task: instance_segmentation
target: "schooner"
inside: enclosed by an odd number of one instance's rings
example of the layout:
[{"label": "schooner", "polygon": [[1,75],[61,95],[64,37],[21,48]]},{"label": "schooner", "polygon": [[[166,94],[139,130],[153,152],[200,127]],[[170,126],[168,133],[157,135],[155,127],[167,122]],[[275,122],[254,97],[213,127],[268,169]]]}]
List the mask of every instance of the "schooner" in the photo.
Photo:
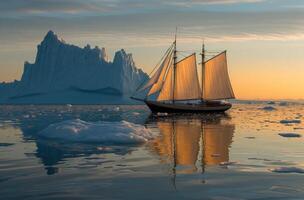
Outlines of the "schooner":
[{"label": "schooner", "polygon": [[199,79],[198,70],[196,60],[196,54],[194,53],[178,61],[176,45],[176,38],[172,45],[170,46],[161,60],[160,64],[154,69],[151,77],[136,90],[136,93],[145,92],[144,98],[132,97],[132,98],[137,100],[144,101],[151,110],[153,112],[165,112],[169,113],[188,112],[223,112],[231,108],[231,104],[222,100],[235,98],[235,96],[230,81],[228,73],[226,51],[220,53],[205,61],[206,52],[204,43],[202,46],[201,59],[202,59],[201,82]]}]

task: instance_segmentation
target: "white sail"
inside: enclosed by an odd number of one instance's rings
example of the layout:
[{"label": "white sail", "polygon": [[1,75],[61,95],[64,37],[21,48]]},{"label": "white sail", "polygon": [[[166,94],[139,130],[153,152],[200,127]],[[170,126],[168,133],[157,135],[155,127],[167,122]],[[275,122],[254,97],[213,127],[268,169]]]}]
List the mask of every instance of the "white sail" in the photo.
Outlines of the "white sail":
[{"label": "white sail", "polygon": [[144,90],[150,87],[156,83],[163,79],[164,73],[165,72],[167,68],[168,60],[171,59],[172,55],[172,49],[173,51],[172,45],[167,51],[165,55],[165,57],[157,70],[152,76],[147,83],[140,87],[137,91],[139,92]]},{"label": "white sail", "polygon": [[201,97],[201,91],[199,83],[197,70],[196,61],[196,55],[192,54],[179,62],[176,64],[175,75],[174,97],[174,100],[181,100],[200,99]]},{"label": "white sail", "polygon": [[173,98],[173,63],[171,63],[171,65],[166,76],[163,86],[157,99],[157,101],[161,101],[172,100]]},{"label": "white sail", "polygon": [[162,89],[166,73],[169,66],[173,59],[173,52],[171,51],[165,59],[163,63],[162,62],[162,67],[161,67],[162,69],[159,76],[157,80],[153,85],[148,94],[148,96],[160,91]]},{"label": "white sail", "polygon": [[203,99],[209,100],[222,99],[226,99],[235,98],[233,90],[230,81],[227,67],[226,52],[224,52],[214,57],[205,63],[204,75],[203,94]]}]

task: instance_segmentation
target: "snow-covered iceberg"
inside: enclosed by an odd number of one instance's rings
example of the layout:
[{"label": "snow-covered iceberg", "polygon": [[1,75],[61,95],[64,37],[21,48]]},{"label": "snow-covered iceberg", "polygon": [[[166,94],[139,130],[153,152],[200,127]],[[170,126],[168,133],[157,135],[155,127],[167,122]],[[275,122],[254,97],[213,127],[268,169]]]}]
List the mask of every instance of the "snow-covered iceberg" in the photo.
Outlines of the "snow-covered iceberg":
[{"label": "snow-covered iceberg", "polygon": [[[0,84],[0,101],[4,99],[12,103],[17,102],[21,103],[29,99],[33,101],[28,103],[52,103],[55,98],[58,103],[75,103],[68,100],[71,99],[80,98],[87,104],[86,99],[95,98],[104,99],[104,96],[97,97],[100,95],[107,95],[115,98],[119,98],[123,96],[130,96],[140,84],[148,78],[148,75],[140,69],[136,67],[131,54],[126,53],[126,51],[122,49],[116,52],[113,61],[108,61],[106,50],[98,47],[92,48],[88,44],[84,49],[74,45],[68,44],[57,36],[53,31],[49,31],[42,42],[38,45],[36,58],[34,63],[25,62],[23,74],[21,80],[10,83],[4,83]],[[82,98],[81,94],[89,94],[93,97],[86,97]],[[44,102],[46,98],[51,102]]]},{"label": "snow-covered iceberg", "polygon": [[37,135],[44,138],[61,140],[75,142],[91,142],[95,143],[118,144],[134,144],[146,142],[149,140],[153,139],[156,135],[141,125],[137,125],[129,122],[124,121],[118,122],[86,122],[79,119],[74,120],[69,120],[54,124],[49,125],[47,128],[39,132]]}]

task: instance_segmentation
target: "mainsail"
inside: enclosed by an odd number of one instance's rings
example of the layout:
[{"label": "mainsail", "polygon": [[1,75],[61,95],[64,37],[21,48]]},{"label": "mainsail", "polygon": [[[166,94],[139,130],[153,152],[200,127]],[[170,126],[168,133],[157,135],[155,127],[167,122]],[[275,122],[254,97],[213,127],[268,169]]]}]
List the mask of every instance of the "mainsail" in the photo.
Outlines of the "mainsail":
[{"label": "mainsail", "polygon": [[196,54],[193,54],[189,56],[180,61],[176,64],[175,75],[174,99],[175,100],[183,100],[200,99],[201,95],[201,91],[200,89],[197,70],[196,61]]},{"label": "mainsail", "polygon": [[207,100],[224,99],[235,98],[233,90],[229,78],[227,66],[226,51],[225,51],[205,62],[204,72],[203,91],[203,96],[202,98]]},{"label": "mainsail", "polygon": [[196,65],[196,58],[195,54],[193,54],[176,63],[175,68],[173,62],[169,67],[169,69],[162,88],[160,93],[157,99],[158,101],[171,100],[181,100],[200,99],[201,95]]}]

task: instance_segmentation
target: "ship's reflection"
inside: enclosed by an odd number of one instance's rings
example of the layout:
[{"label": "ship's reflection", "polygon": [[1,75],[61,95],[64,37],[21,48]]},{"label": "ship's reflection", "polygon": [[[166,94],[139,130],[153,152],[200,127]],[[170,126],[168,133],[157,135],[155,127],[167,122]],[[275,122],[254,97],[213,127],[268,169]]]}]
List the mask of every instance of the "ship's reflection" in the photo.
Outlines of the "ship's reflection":
[{"label": "ship's reflection", "polygon": [[229,162],[229,148],[232,142],[235,126],[229,122],[229,117],[226,115],[207,115],[202,116],[198,115],[186,116],[173,116],[162,118],[151,118],[147,121],[148,126],[155,126],[159,129],[160,135],[151,143],[151,147],[161,158],[161,162],[170,163],[173,167],[173,173],[192,173],[200,171],[204,173],[205,166],[212,165],[217,165],[223,162]]}]

